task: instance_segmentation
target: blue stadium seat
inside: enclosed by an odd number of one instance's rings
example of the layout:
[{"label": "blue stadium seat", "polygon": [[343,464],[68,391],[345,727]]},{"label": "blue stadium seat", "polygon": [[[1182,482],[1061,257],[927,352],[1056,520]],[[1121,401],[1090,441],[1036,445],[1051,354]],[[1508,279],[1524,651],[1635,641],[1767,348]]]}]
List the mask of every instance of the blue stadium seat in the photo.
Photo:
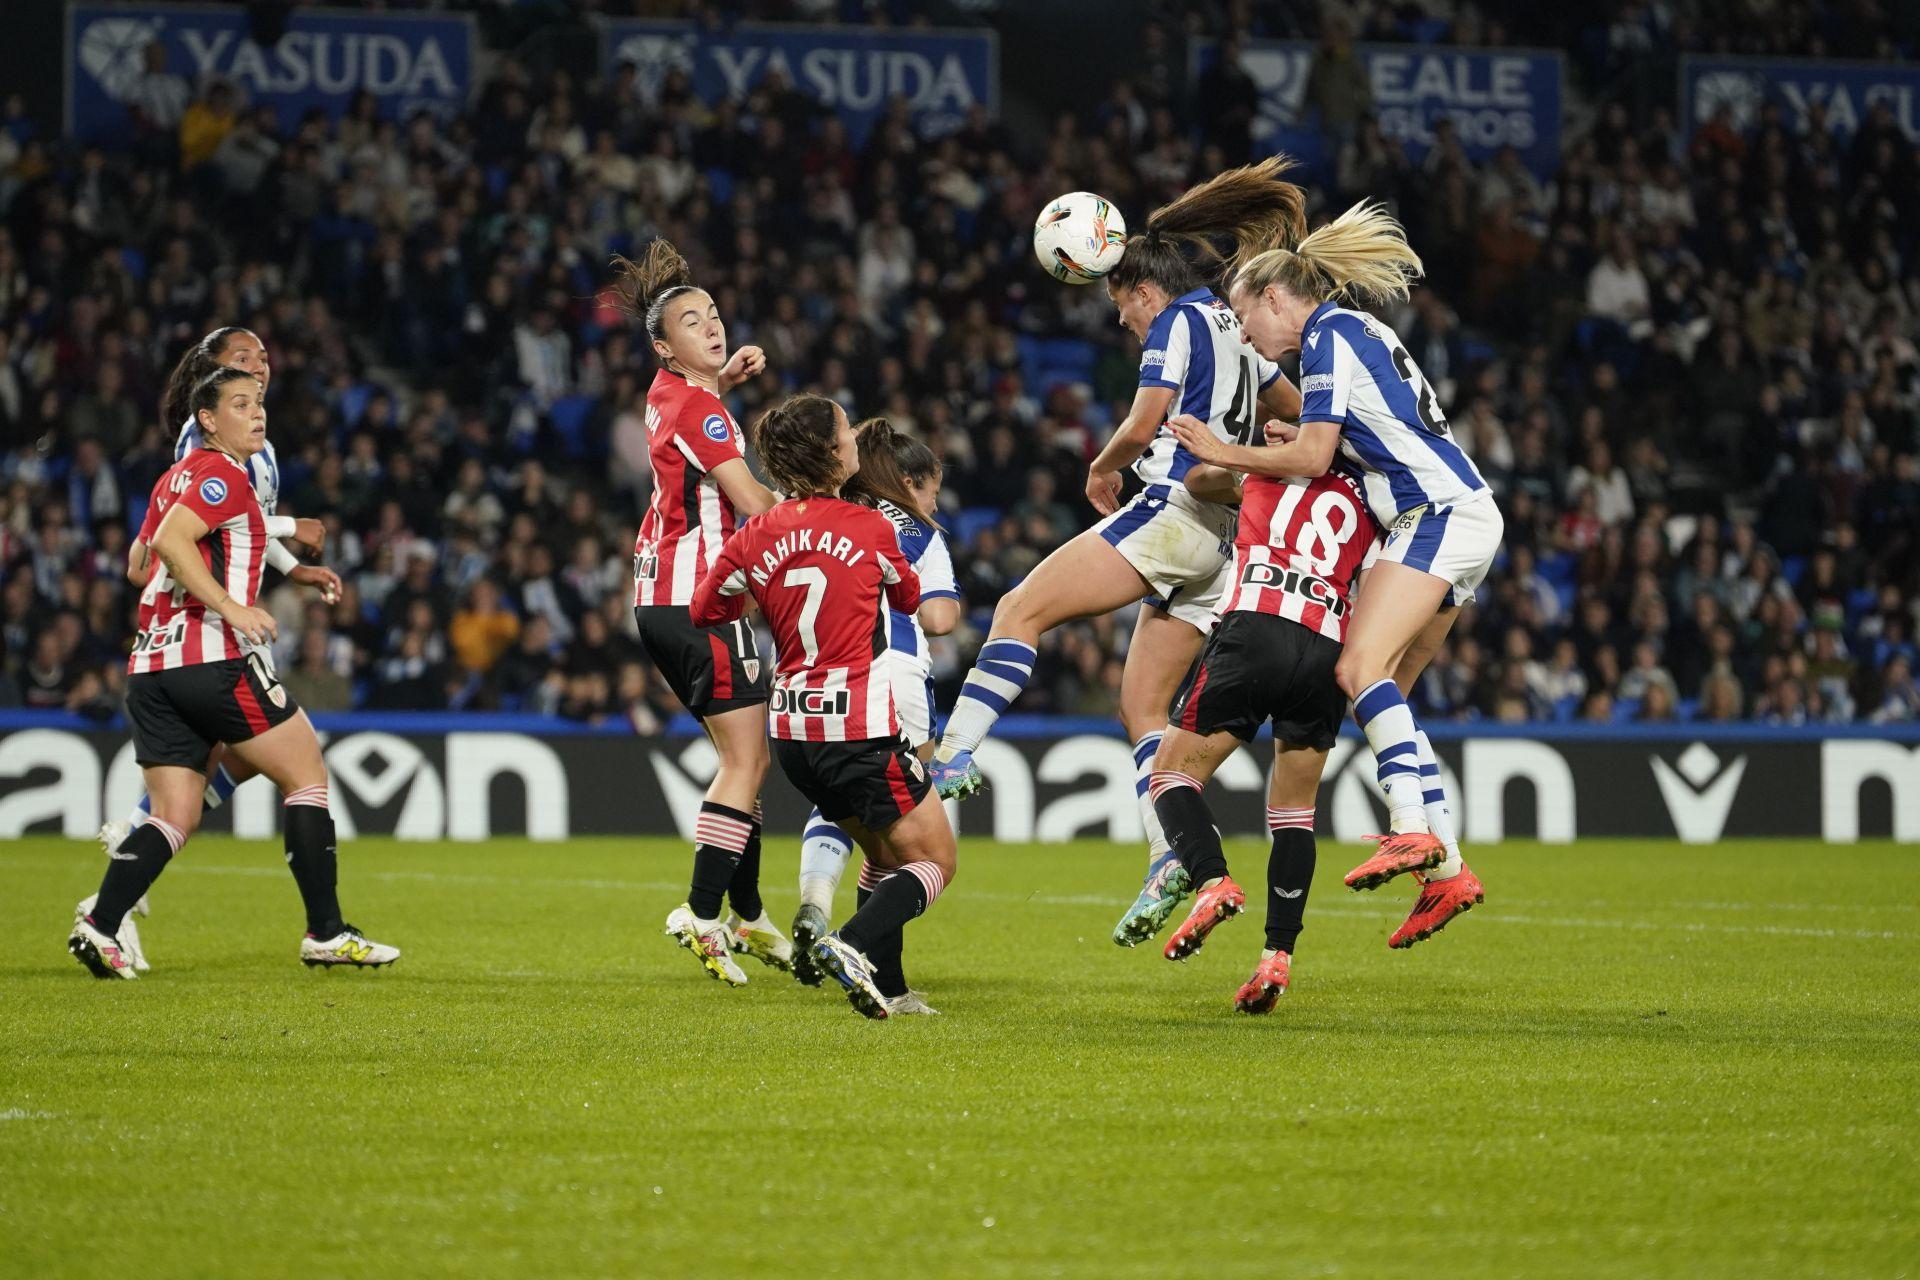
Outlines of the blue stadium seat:
[{"label": "blue stadium seat", "polygon": [[1804,556],[1788,556],[1782,558],[1780,565],[1781,574],[1790,585],[1797,588],[1805,574],[1808,564],[1808,558]]},{"label": "blue stadium seat", "polygon": [[1611,724],[1625,724],[1634,722],[1642,708],[1642,700],[1638,699],[1619,698],[1615,700],[1611,716]]},{"label": "blue stadium seat", "polygon": [[990,507],[969,507],[961,510],[953,525],[954,541],[961,546],[969,546],[983,529],[991,527],[998,522],[1002,514],[1001,509]]},{"label": "blue stadium seat", "polygon": [[150,501],[149,496],[129,494],[125,503],[127,527],[130,536],[141,527]]},{"label": "blue stadium seat", "polygon": [[714,167],[704,171],[704,176],[709,186],[713,202],[717,206],[724,206],[730,203],[733,192],[734,178],[732,172],[724,168]]},{"label": "blue stadium seat", "polygon": [[1861,587],[1850,593],[1846,602],[1846,609],[1850,618],[1856,618],[1874,610],[1880,596],[1873,587]]},{"label": "blue stadium seat", "polygon": [[140,250],[124,246],[120,251],[120,258],[125,269],[135,280],[143,281],[147,278],[148,266],[146,257]]},{"label": "blue stadium seat", "polygon": [[1700,699],[1681,699],[1676,706],[1676,712],[1679,719],[1685,721],[1690,721],[1696,719],[1699,712],[1700,704]]},{"label": "blue stadium seat", "polygon": [[1569,722],[1574,719],[1578,711],[1580,699],[1577,695],[1566,695],[1556,701],[1552,709],[1552,719],[1557,722]]},{"label": "blue stadium seat", "polygon": [[378,388],[373,383],[359,382],[351,385],[341,392],[338,405],[341,421],[349,427],[355,426],[364,415],[367,407]]},{"label": "blue stadium seat", "polygon": [[597,402],[597,398],[589,395],[573,395],[556,400],[549,409],[549,418],[562,443],[567,458],[579,460],[586,457],[589,451],[586,427],[588,420]]}]

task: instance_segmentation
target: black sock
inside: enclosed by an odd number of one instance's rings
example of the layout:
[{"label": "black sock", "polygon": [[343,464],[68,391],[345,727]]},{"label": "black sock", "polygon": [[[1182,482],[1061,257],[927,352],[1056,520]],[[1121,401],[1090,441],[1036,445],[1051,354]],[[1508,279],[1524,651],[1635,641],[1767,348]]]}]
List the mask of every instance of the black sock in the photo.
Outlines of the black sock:
[{"label": "black sock", "polygon": [[876,947],[883,947],[890,935],[898,936],[905,924],[922,913],[928,904],[927,891],[918,876],[903,871],[889,874],[867,896],[850,919],[838,931],[842,939],[860,951],[877,964]]},{"label": "black sock", "polygon": [[[902,965],[904,930],[897,930],[890,935],[879,940],[865,953],[875,969],[874,980],[881,994],[891,999],[905,994],[908,988]],[[862,888],[856,891],[856,907],[863,907],[874,891]]]},{"label": "black sock", "polygon": [[757,818],[752,823],[751,830],[728,889],[728,898],[733,910],[745,921],[757,920],[765,909],[759,886],[762,822]]},{"label": "black sock", "polygon": [[95,906],[89,917],[95,926],[109,935],[116,936],[126,914],[156,880],[173,855],[173,849],[164,830],[156,822],[149,820],[133,830],[114,852],[102,881]]},{"label": "black sock", "polygon": [[709,801],[702,804],[696,826],[693,874],[687,904],[698,919],[716,920],[721,914],[723,898],[733,883],[753,827],[753,815]]},{"label": "black sock", "polygon": [[319,940],[337,936],[344,928],[337,897],[337,868],[335,827],[329,811],[316,805],[295,804],[284,806],[284,841],[288,865],[296,881],[305,909],[308,933]]},{"label": "black sock", "polygon": [[1214,825],[1210,811],[1201,792],[1192,786],[1178,785],[1162,788],[1154,800],[1154,807],[1170,845],[1197,889],[1208,881],[1226,876],[1228,869],[1219,834]]},{"label": "black sock", "polygon": [[1273,832],[1268,871],[1269,892],[1267,896],[1266,947],[1292,954],[1303,925],[1303,918],[1316,861],[1315,835],[1311,829],[1283,828]]}]

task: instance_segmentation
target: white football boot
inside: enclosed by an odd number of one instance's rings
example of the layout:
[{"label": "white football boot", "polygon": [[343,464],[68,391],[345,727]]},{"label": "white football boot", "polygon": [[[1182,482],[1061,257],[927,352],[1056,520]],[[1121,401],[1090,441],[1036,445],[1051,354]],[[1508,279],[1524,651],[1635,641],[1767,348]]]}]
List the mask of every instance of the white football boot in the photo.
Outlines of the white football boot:
[{"label": "white football boot", "polygon": [[381,968],[398,960],[402,954],[398,948],[369,940],[353,925],[343,925],[341,933],[327,939],[317,939],[309,935],[302,938],[299,957],[308,968],[323,967]]},{"label": "white football boot", "polygon": [[754,921],[745,921],[737,913],[729,912],[725,923],[731,936],[731,951],[750,955],[780,972],[791,972],[794,964],[794,943],[780,931],[764,911]]},{"label": "white football boot", "polygon": [[664,932],[696,957],[710,976],[734,987],[747,985],[748,978],[731,956],[732,934],[722,919],[703,920],[695,916],[686,903],[672,910],[666,920]]},{"label": "white football boot", "polygon": [[107,979],[113,978],[133,980],[138,976],[131,959],[117,940],[85,919],[78,919],[74,925],[67,944],[69,952],[98,978]]}]

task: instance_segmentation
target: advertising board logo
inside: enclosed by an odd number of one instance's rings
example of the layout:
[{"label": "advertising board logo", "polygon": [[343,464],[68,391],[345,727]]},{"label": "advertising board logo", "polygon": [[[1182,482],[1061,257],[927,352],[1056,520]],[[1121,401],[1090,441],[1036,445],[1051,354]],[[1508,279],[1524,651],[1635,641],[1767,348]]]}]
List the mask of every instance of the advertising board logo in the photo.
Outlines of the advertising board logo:
[{"label": "advertising board logo", "polygon": [[615,48],[614,64],[630,63],[635,67],[640,91],[650,100],[657,98],[668,72],[676,68],[691,74],[693,70],[693,41],[689,38],[653,33],[636,33],[621,41]]},{"label": "advertising board logo", "polygon": [[82,68],[115,100],[124,100],[137,83],[144,70],[144,50],[159,35],[159,22],[127,17],[107,17],[91,21],[77,37],[77,56]]},{"label": "advertising board logo", "polygon": [[1747,765],[1744,755],[1722,771],[1722,760],[1704,743],[1695,741],[1678,757],[1677,768],[1656,756],[1649,761],[1679,838],[1686,843],[1713,843],[1721,837]]},{"label": "advertising board logo", "polygon": [[1728,110],[1733,128],[1744,131],[1756,124],[1765,96],[1765,79],[1757,74],[1733,70],[1724,70],[1702,74],[1695,84],[1694,103],[1695,123],[1707,123],[1722,109]]}]

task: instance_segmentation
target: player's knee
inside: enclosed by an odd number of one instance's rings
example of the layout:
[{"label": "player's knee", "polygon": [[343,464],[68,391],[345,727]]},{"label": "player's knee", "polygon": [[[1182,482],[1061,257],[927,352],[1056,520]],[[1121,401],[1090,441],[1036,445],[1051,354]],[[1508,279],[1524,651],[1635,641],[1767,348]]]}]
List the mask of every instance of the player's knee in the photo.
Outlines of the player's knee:
[{"label": "player's knee", "polygon": [[1341,690],[1351,699],[1384,676],[1384,672],[1379,669],[1380,665],[1364,652],[1350,648],[1342,653],[1335,666],[1335,679]]}]

